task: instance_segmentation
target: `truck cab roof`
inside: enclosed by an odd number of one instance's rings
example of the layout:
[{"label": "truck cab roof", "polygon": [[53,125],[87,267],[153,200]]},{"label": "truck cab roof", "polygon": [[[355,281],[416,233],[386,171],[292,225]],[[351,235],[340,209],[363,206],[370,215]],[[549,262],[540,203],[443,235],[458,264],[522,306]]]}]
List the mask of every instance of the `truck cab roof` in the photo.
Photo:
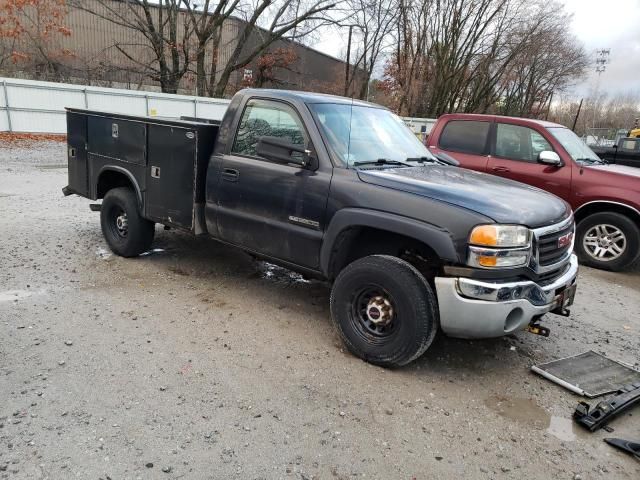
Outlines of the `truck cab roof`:
[{"label": "truck cab roof", "polygon": [[319,93],[290,90],[268,89],[264,89],[246,88],[237,93],[247,96],[263,96],[270,99],[294,100],[309,104],[316,104],[323,103],[353,105],[378,108],[385,108],[380,105],[356,99],[349,98],[341,96]]},{"label": "truck cab roof", "polygon": [[543,120],[515,117],[496,115],[474,114],[454,113],[452,114],[445,114],[440,117],[444,119],[465,120],[503,121],[504,122],[520,125],[536,125],[545,128],[567,128],[564,126],[556,123]]}]

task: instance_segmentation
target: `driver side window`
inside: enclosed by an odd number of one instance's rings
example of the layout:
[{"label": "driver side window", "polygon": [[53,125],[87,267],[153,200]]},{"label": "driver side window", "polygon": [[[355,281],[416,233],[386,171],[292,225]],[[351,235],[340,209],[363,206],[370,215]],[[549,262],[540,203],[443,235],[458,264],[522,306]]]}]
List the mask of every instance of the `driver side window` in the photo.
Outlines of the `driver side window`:
[{"label": "driver side window", "polygon": [[246,105],[232,148],[232,153],[243,156],[258,157],[256,150],[259,139],[264,136],[277,137],[288,141],[295,145],[305,146],[307,142],[307,136],[301,120],[293,109],[284,103],[257,99],[251,99]]}]

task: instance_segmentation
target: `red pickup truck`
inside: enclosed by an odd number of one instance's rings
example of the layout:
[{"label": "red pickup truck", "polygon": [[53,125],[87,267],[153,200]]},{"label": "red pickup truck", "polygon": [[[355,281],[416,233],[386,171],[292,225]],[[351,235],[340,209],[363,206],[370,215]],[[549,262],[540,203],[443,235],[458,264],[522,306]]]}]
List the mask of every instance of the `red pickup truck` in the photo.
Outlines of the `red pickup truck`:
[{"label": "red pickup truck", "polygon": [[427,145],[432,153],[443,152],[459,161],[463,167],[512,179],[540,188],[561,197],[572,206],[577,224],[575,244],[576,252],[583,264],[608,270],[619,271],[633,264],[640,255],[640,168],[608,164],[600,158],[568,128],[555,123],[529,119],[473,114],[445,114],[438,119],[427,140]]}]

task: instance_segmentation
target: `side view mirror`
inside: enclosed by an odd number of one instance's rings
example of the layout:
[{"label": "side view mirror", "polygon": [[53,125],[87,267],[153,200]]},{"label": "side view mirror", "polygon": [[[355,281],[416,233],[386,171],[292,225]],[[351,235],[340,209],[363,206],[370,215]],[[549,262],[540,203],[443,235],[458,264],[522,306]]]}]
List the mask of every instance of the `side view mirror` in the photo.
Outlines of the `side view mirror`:
[{"label": "side view mirror", "polygon": [[538,156],[538,162],[542,164],[559,167],[563,165],[562,160],[556,152],[550,151],[541,151]]},{"label": "side view mirror", "polygon": [[283,138],[271,136],[261,136],[258,140],[256,148],[256,153],[260,156],[279,163],[288,164],[294,164],[305,168],[311,164],[311,151],[302,145],[297,145],[292,143],[288,140]]}]

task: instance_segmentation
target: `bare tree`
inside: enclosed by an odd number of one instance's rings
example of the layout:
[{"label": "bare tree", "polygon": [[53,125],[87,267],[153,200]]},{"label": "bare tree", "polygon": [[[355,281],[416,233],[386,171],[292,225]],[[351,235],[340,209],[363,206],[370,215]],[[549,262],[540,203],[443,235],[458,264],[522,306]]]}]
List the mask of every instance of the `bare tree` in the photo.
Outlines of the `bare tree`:
[{"label": "bare tree", "polygon": [[[636,118],[640,118],[640,90],[633,92],[623,92],[613,95],[591,92],[589,96],[584,99],[576,127],[576,132],[580,135],[592,135],[613,140],[619,130],[627,132],[632,129]],[[549,120],[571,127],[578,112],[578,101],[560,96],[553,104],[549,113]]]},{"label": "bare tree", "polygon": [[392,47],[391,34],[395,27],[399,12],[400,0],[346,0],[345,8],[350,14],[341,22],[345,22],[351,27],[357,27],[361,36],[354,63],[354,69],[360,68],[364,75],[350,75],[349,83],[344,87],[348,90],[355,81],[359,83],[356,89],[358,97],[362,99],[366,98],[369,84],[374,71],[378,65],[382,55]]},{"label": "bare tree", "polygon": [[[195,59],[196,63],[196,93],[201,96],[212,94],[215,87],[218,59],[222,38],[222,28],[225,21],[237,10],[244,6],[241,0],[220,0],[216,3],[209,0],[204,0],[201,4],[191,1],[184,1],[185,7],[191,19],[193,30],[197,43]],[[207,51],[211,58],[209,66],[207,68]]]},{"label": "bare tree", "polygon": [[232,73],[245,67],[260,55],[264,53],[277,41],[284,38],[294,40],[300,39],[310,34],[322,25],[329,23],[325,14],[337,5],[329,0],[252,0],[252,4],[243,14],[243,21],[233,47],[226,62],[220,67],[218,76],[214,71],[209,72],[210,76],[216,76],[215,87],[209,93],[213,96],[220,97],[224,96]]},{"label": "bare tree", "polygon": [[147,0],[127,0],[120,2],[109,0],[95,0],[91,3],[80,0],[71,0],[75,8],[84,10],[137,33],[140,40],[128,43],[117,43],[114,47],[131,63],[132,69],[160,83],[162,91],[168,93],[177,93],[181,80],[189,70],[191,60],[190,43],[193,27],[190,17],[182,12],[183,0],[159,0],[155,2]]},{"label": "bare tree", "polygon": [[[163,91],[176,92],[183,77],[194,70],[191,66],[195,62],[196,88],[197,94],[221,97],[226,93],[232,74],[248,65],[269,50],[274,43],[281,39],[299,40],[314,32],[319,26],[329,22],[325,14],[336,5],[330,0],[219,0],[215,2],[208,0],[130,0],[123,1],[105,0],[91,0],[101,8],[93,8],[81,0],[73,0],[76,6],[138,33],[140,41],[127,45],[119,44],[115,46],[139,71],[160,83]],[[150,51],[152,55],[141,55],[141,49]],[[234,28],[238,28],[235,35],[230,33]]]},{"label": "bare tree", "polygon": [[[521,104],[520,114],[535,114],[534,110],[548,103],[551,93],[556,89],[565,87],[571,79],[580,76],[583,59],[582,49],[559,26],[568,22],[561,6],[553,2],[518,0],[402,0],[396,29],[397,47],[392,57],[387,61],[383,86],[391,96],[392,103],[399,111],[414,115],[435,116],[451,111],[480,112],[494,111],[505,105]],[[548,75],[541,74],[544,67],[553,71]]]},{"label": "bare tree", "polygon": [[582,47],[565,31],[570,19],[568,15],[557,11],[557,4],[551,3],[542,7],[540,12],[535,16],[533,25],[529,25],[514,58],[507,67],[500,81],[500,103],[497,109],[499,114],[521,116],[547,116],[554,93],[560,94],[577,79],[582,77],[588,65],[588,59]]},{"label": "bare tree", "polygon": [[64,0],[0,0],[0,66],[4,71],[17,70],[27,71],[35,78],[54,80],[62,80],[68,61],[73,53],[61,47],[61,38],[73,34],[66,24],[67,7]]}]

